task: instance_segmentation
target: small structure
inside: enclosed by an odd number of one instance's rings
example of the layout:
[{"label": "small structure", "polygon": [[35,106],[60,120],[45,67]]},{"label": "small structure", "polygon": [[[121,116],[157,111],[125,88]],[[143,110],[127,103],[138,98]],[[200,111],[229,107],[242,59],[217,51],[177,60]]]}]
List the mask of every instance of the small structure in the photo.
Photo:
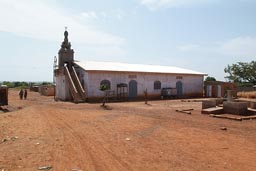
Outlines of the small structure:
[{"label": "small structure", "polygon": [[124,101],[122,100],[127,100],[128,98],[128,85],[124,83],[119,83],[121,84],[117,84],[117,95],[116,93],[117,97],[117,100]]},{"label": "small structure", "polygon": [[239,102],[225,101],[227,102],[223,102],[223,105],[224,113],[238,115],[248,115],[248,102]]},{"label": "small structure", "polygon": [[40,86],[39,87],[39,91],[40,95],[49,96],[54,96],[55,94],[55,89],[54,85],[42,85]]},{"label": "small structure", "polygon": [[75,50],[71,49],[71,44],[68,40],[68,34],[67,30],[65,30],[64,35],[64,40],[58,53],[58,64],[54,69],[54,73],[56,85],[56,91],[55,97],[57,100],[72,101],[76,103],[80,102],[84,102],[86,99],[86,93],[83,86],[82,85],[80,80],[74,67],[74,51]]},{"label": "small structure", "polygon": [[35,92],[39,92],[39,85],[33,85],[31,84],[29,88],[31,92],[32,91]]},{"label": "small structure", "polygon": [[177,89],[175,88],[162,88],[161,92],[161,96],[162,100],[164,98],[173,98],[177,97]]},{"label": "small structure", "polygon": [[111,90],[107,90],[103,91],[105,92],[105,100],[106,102],[115,101],[116,99],[115,91]]},{"label": "small structure", "polygon": [[226,97],[227,95],[227,90],[232,90],[232,96],[235,97],[236,97],[237,91],[237,85],[234,83],[218,81],[205,81],[204,84],[204,91],[205,97]]},{"label": "small structure", "polygon": [[[229,115],[248,116],[253,116],[253,118],[255,118],[256,112],[255,108],[256,102],[234,100],[226,99],[228,101],[223,101],[223,99],[219,99],[221,98],[217,99],[213,99],[207,100],[202,101],[202,108],[201,113],[204,114],[217,114],[218,116],[212,115],[210,116],[219,117],[219,114],[220,115],[224,115],[229,114]],[[219,118],[224,118],[229,119],[229,116],[224,116],[226,117],[221,117]],[[251,119],[247,117],[246,118],[242,118],[241,120],[246,119]],[[231,119],[233,118],[232,116]]]},{"label": "small structure", "polygon": [[8,105],[8,87],[5,85],[1,85],[0,88],[0,106]]}]

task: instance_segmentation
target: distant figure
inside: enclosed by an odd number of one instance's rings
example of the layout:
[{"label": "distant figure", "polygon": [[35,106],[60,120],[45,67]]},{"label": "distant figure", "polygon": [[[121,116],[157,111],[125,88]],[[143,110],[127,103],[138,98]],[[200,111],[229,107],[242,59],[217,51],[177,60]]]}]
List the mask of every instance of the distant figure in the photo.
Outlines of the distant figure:
[{"label": "distant figure", "polygon": [[26,101],[27,97],[27,90],[25,88],[24,94],[24,98]]},{"label": "distant figure", "polygon": [[147,88],[144,92],[145,100],[145,104],[148,104],[148,95]]},{"label": "distant figure", "polygon": [[23,95],[24,93],[22,88],[19,93],[20,99],[21,101],[23,99]]}]

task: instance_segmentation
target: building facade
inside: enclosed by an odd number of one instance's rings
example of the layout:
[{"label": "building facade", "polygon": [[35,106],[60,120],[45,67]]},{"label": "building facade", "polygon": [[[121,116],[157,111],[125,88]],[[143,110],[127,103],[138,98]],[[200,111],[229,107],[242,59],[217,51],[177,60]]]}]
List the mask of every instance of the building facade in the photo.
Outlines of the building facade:
[{"label": "building facade", "polygon": [[[170,72],[164,71],[165,66],[158,66],[160,71],[151,71],[154,65],[146,65],[130,64],[107,62],[96,62],[88,61],[86,62],[75,62],[75,68],[84,89],[87,90],[87,96],[92,99],[99,98],[104,96],[104,92],[100,91],[100,87],[103,83],[107,84],[110,91],[114,91],[118,96],[118,85],[122,84],[127,86],[127,95],[129,99],[133,98],[137,98],[144,97],[145,90],[147,91],[149,98],[161,98],[161,90],[164,88],[171,88],[177,90],[175,95],[178,97],[203,97],[203,74],[193,73],[191,70],[190,73],[181,73]],[[111,66],[113,66],[112,68],[121,68],[115,70],[113,69],[111,70]],[[149,71],[145,66],[151,68]],[[106,67],[101,68],[102,64]],[[107,69],[106,66],[109,66],[110,69]],[[136,65],[137,69],[132,65]],[[124,69],[126,68],[133,68],[131,69]]]},{"label": "building facade", "polygon": [[[168,88],[173,89],[172,93],[174,93],[175,97],[203,97],[203,81],[206,74],[198,72],[180,68],[168,66],[132,64],[113,62],[104,62],[86,61],[84,62],[74,61],[74,52],[71,48],[71,45],[68,41],[68,34],[66,30],[64,34],[65,37],[60,50],[59,49],[58,64],[55,70],[56,92],[56,98],[62,100],[79,102],[86,101],[91,101],[101,99],[105,96],[108,95],[117,100],[123,98],[121,99],[133,100],[143,98],[146,91],[149,98],[161,98],[161,93],[163,88]],[[106,90],[102,92],[101,87],[106,85]]]},{"label": "building facade", "polygon": [[5,85],[0,85],[0,106],[3,106],[8,105],[8,87]]},{"label": "building facade", "polygon": [[237,96],[237,85],[234,83],[218,81],[205,81],[204,84],[204,91],[205,97],[216,97],[220,98],[221,97],[226,97],[227,95],[227,90],[232,90],[232,94],[234,98],[235,97]]}]

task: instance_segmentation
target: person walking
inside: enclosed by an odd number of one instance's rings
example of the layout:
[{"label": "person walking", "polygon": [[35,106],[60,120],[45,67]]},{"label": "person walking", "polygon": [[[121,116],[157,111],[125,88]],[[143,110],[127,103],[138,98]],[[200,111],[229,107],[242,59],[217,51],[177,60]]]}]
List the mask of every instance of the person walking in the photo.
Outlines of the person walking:
[{"label": "person walking", "polygon": [[27,89],[25,89],[24,94],[24,98],[26,101],[27,97]]},{"label": "person walking", "polygon": [[19,93],[20,99],[21,101],[23,99],[23,95],[24,93],[22,88]]}]

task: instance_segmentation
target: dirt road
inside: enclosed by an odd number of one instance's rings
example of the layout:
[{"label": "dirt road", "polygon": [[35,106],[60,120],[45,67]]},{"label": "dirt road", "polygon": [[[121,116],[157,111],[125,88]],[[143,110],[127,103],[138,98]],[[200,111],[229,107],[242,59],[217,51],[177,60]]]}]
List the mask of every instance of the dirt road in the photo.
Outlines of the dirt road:
[{"label": "dirt road", "polygon": [[[0,171],[35,171],[40,166],[52,166],[52,171],[70,171],[74,169],[86,171],[175,171],[241,171],[256,171],[256,120],[242,121],[223,120],[200,114],[201,102],[182,102],[178,100],[150,101],[148,106],[141,102],[114,103],[108,104],[113,110],[105,110],[98,104],[75,104],[67,102],[56,102],[50,97],[41,96],[37,93],[29,92],[27,100],[18,100],[18,91],[13,90],[9,91],[9,112],[0,112]],[[191,115],[176,112],[177,109],[189,109],[194,108]],[[228,130],[220,130],[224,126]]]}]

